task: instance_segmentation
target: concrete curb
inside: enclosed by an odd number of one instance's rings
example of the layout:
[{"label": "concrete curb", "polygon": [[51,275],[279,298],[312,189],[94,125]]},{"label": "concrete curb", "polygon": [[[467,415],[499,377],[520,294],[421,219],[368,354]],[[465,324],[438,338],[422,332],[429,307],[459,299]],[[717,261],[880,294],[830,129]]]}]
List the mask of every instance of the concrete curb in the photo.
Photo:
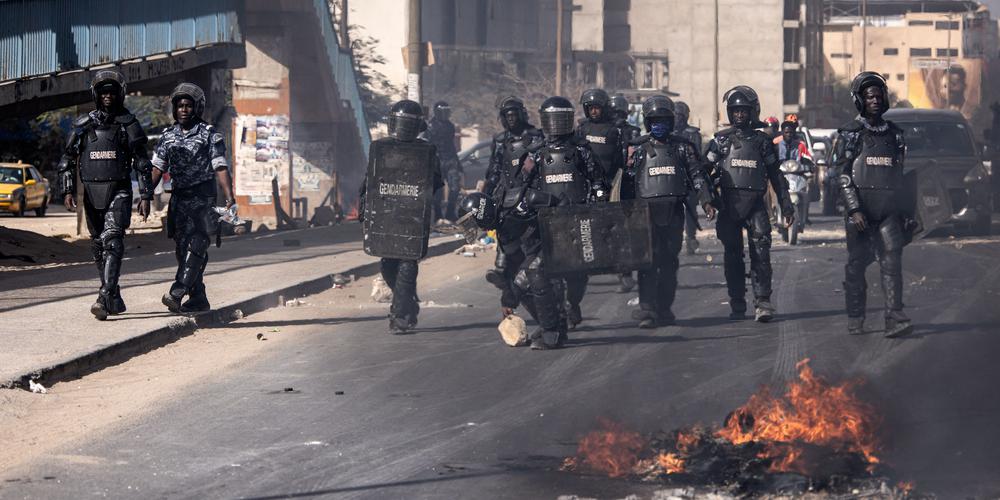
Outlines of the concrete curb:
[{"label": "concrete curb", "polygon": [[[302,297],[320,293],[333,287],[333,274],[355,275],[360,278],[376,274],[379,269],[379,261],[342,270],[314,279],[292,284],[276,290],[265,292],[251,298],[197,315],[176,317],[168,325],[141,333],[121,342],[97,347],[93,351],[65,361],[21,375],[14,379],[0,382],[0,388],[28,388],[30,379],[48,386],[57,383],[82,377],[108,367],[122,363],[132,358],[169,344],[181,338],[192,334],[200,328],[219,327],[235,320],[234,315],[238,309],[243,317],[282,305],[279,300]],[[465,239],[452,239],[429,246],[426,258],[448,254],[465,244]]]}]

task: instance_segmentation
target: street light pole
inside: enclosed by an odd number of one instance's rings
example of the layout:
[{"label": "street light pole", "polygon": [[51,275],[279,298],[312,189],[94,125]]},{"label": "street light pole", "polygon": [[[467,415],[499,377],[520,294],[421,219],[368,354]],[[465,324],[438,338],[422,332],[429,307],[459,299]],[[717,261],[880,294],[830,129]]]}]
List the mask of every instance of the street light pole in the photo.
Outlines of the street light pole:
[{"label": "street light pole", "polygon": [[408,25],[407,66],[408,71],[407,78],[407,98],[419,103],[422,102],[421,96],[422,86],[423,47],[421,42],[422,34],[421,17],[422,9],[421,0],[409,0],[409,27]]},{"label": "street light pole", "polygon": [[561,95],[562,85],[562,49],[563,27],[563,0],[556,0],[556,36],[557,34],[556,46],[555,91],[555,95]]},{"label": "street light pole", "polygon": [[719,84],[719,0],[714,0],[714,29],[713,38],[714,42],[713,61],[713,85],[714,93],[712,98],[713,106],[713,111],[714,121],[713,126],[717,129],[721,120],[719,103],[721,98]]},{"label": "street light pole", "polygon": [[862,4],[862,10],[861,14],[862,20],[862,60],[861,71],[867,71],[867,27],[868,23],[867,14],[867,0],[861,0]]}]

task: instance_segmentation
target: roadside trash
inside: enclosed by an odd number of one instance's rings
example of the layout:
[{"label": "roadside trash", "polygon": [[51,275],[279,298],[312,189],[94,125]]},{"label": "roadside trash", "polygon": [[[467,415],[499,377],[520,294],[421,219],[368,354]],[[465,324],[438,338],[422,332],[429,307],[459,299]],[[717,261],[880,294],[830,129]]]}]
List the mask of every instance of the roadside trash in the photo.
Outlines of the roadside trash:
[{"label": "roadside trash", "polygon": [[392,291],[381,276],[377,276],[373,279],[371,296],[372,300],[377,303],[388,303],[392,301]]},{"label": "roadside trash", "polygon": [[639,305],[639,299],[638,297],[634,297],[634,298],[628,300],[627,305],[631,306],[635,306]]},{"label": "roadside trash", "polygon": [[492,244],[495,242],[494,238],[493,238],[489,236],[485,236],[478,241],[482,244],[487,245]]},{"label": "roadside trash", "polygon": [[267,340],[264,336],[264,334],[262,333],[258,333],[256,336],[257,340],[261,341],[262,340]]},{"label": "roadside trash", "polygon": [[334,289],[343,289],[345,285],[334,283],[332,287]]},{"label": "roadside trash", "polygon": [[40,383],[38,383],[33,380],[29,380],[29,388],[32,393],[45,394],[47,393],[47,389]]},{"label": "roadside trash", "polygon": [[528,341],[528,333],[525,321],[514,313],[504,318],[497,327],[504,342],[509,346],[515,347],[527,345]]},{"label": "roadside trash", "polygon": [[335,391],[335,395],[343,395],[346,393],[343,391]]},{"label": "roadside trash", "polygon": [[296,239],[286,239],[284,240],[283,241],[283,246],[288,247],[297,247],[301,246],[301,244],[300,240]]},{"label": "roadside trash", "polygon": [[244,313],[240,309],[236,309],[234,310],[233,310],[230,316],[232,320],[238,320],[243,318],[244,317]]},{"label": "roadside trash", "polygon": [[343,286],[353,281],[353,274],[350,278],[341,274],[335,274],[333,277],[333,282],[335,285],[339,285]]},{"label": "roadside trash", "polygon": [[710,263],[714,260],[712,255],[707,255],[706,257],[706,261]]},{"label": "roadside trash", "polygon": [[463,252],[462,255],[464,257],[476,257],[476,254],[473,252]]},{"label": "roadside trash", "polygon": [[300,300],[301,299],[292,299],[290,300],[285,302],[285,307],[297,307],[302,306],[307,304],[305,302]]},{"label": "roadside trash", "polygon": [[292,387],[286,387],[285,389],[284,387],[284,392],[293,392],[294,390],[294,388]]}]

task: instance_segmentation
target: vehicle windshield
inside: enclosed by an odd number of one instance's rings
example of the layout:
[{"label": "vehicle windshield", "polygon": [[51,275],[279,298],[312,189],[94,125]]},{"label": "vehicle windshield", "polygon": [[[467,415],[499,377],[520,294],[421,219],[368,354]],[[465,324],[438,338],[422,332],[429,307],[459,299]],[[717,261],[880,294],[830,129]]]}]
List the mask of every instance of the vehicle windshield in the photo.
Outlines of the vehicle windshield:
[{"label": "vehicle windshield", "polygon": [[916,122],[912,123],[897,123],[904,131],[908,157],[948,157],[975,156],[974,148],[968,128],[965,124],[950,122]]},{"label": "vehicle windshield", "polygon": [[0,184],[23,184],[23,169],[11,167],[0,167]]}]

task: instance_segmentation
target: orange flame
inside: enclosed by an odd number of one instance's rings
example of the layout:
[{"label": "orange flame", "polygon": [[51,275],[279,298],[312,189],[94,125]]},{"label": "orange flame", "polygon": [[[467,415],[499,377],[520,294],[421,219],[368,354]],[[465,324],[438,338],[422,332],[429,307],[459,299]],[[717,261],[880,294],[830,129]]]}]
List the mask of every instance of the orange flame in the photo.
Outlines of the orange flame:
[{"label": "orange flame", "polygon": [[629,474],[639,461],[639,453],[645,446],[645,442],[639,434],[625,429],[621,424],[605,419],[599,419],[601,429],[592,431],[581,440],[578,447],[578,456],[583,464],[596,471],[604,473],[612,477],[619,477]]},{"label": "orange flame", "polygon": [[672,453],[661,453],[658,457],[659,464],[667,474],[673,474],[685,472],[685,460],[676,454]]},{"label": "orange flame", "polygon": [[876,431],[878,420],[872,408],[854,396],[853,389],[858,383],[851,381],[833,386],[814,374],[808,364],[808,358],[796,364],[799,374],[797,380],[790,382],[783,398],[773,396],[766,387],[752,396],[746,404],[735,411],[717,435],[735,444],[754,442],[769,444],[762,455],[773,460],[771,470],[778,471],[808,472],[808,465],[800,462],[802,451],[794,444],[803,443],[827,447],[839,451],[861,453],[870,465],[878,463]]},{"label": "orange flame", "polygon": [[701,441],[701,430],[698,426],[693,428],[679,431],[676,440],[676,447],[678,451],[688,455]]}]

